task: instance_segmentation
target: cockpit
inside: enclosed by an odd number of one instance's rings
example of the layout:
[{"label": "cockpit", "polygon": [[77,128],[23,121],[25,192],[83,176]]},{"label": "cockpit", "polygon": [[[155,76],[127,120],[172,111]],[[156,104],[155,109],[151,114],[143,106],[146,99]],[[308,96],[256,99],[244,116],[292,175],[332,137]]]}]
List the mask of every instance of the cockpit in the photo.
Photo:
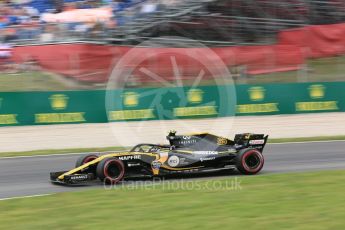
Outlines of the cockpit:
[{"label": "cockpit", "polygon": [[131,152],[135,152],[152,153],[158,153],[162,150],[169,150],[170,146],[166,145],[162,145],[148,144],[139,144],[135,146],[129,151]]}]

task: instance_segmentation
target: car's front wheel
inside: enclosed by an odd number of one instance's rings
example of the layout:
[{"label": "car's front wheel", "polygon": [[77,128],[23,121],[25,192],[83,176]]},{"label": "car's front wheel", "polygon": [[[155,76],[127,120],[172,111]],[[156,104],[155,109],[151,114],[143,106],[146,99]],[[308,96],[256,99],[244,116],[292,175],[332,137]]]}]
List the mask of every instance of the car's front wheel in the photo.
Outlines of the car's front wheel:
[{"label": "car's front wheel", "polygon": [[236,168],[242,173],[247,175],[251,175],[256,174],[261,171],[264,165],[264,158],[261,152],[256,149],[242,149],[238,154],[236,158]]},{"label": "car's front wheel", "polygon": [[99,163],[96,170],[98,178],[106,183],[111,184],[115,184],[119,182],[124,178],[125,172],[125,167],[122,161],[116,158],[106,158],[99,162]]},{"label": "car's front wheel", "polygon": [[[94,154],[89,154],[87,155],[83,155],[78,158],[76,162],[76,168],[77,168],[96,159],[98,158],[98,156]],[[89,167],[82,170],[82,172],[84,172],[96,174],[96,169],[97,165],[95,163],[94,165],[90,165]]]}]

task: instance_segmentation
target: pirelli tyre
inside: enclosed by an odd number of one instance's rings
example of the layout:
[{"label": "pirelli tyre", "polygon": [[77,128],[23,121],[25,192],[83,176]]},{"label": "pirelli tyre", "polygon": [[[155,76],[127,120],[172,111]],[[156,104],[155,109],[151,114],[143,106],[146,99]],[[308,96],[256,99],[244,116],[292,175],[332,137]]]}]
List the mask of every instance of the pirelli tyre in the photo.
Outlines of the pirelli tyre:
[{"label": "pirelli tyre", "polygon": [[120,160],[116,158],[105,158],[97,165],[96,174],[99,179],[104,182],[108,184],[116,184],[121,181],[124,177],[125,173],[125,168],[124,163]]},{"label": "pirelli tyre", "polygon": [[[90,154],[86,155],[83,155],[78,158],[76,162],[76,168],[77,168],[96,159],[98,158],[98,156],[94,154]],[[97,165],[92,165],[87,168],[88,169],[83,170],[83,172],[92,173],[96,174],[96,169]]]},{"label": "pirelli tyre", "polygon": [[247,175],[251,175],[256,174],[261,171],[264,165],[264,158],[261,152],[256,149],[244,149],[240,151],[239,152],[236,158],[236,168],[242,173]]}]

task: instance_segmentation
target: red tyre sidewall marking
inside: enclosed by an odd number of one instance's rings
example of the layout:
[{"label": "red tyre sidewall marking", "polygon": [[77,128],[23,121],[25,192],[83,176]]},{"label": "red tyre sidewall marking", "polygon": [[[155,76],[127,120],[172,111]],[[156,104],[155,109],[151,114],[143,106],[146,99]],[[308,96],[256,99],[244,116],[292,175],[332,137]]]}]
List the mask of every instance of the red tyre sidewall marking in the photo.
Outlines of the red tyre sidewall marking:
[{"label": "red tyre sidewall marking", "polygon": [[98,156],[89,156],[85,158],[83,162],[83,164],[89,163],[90,162],[98,158],[96,157]]},{"label": "red tyre sidewall marking", "polygon": [[[242,158],[242,165],[247,172],[255,173],[259,171],[263,167],[264,161],[264,159],[262,155],[259,151],[255,150],[252,150],[245,153]],[[251,169],[251,168],[247,166],[246,161],[246,160],[249,156],[253,154],[253,153],[260,158],[260,162],[256,168]]]},{"label": "red tyre sidewall marking", "polygon": [[[124,174],[124,167],[123,163],[122,163],[117,160],[109,160],[109,162],[108,160],[104,166],[103,172],[105,176],[105,179],[109,180],[112,183],[116,183],[118,182],[123,178]],[[115,163],[118,168],[119,168],[121,172],[119,176],[115,179],[111,178],[108,173],[107,170],[109,166],[111,163]]]}]

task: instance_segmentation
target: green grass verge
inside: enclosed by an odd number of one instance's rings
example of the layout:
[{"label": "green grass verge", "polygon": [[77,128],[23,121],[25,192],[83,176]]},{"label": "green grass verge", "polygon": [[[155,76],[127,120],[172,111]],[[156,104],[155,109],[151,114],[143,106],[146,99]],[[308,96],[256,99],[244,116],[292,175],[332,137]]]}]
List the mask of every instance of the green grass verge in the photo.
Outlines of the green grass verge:
[{"label": "green grass verge", "polygon": [[0,72],[0,92],[25,91],[45,91],[66,90],[70,90],[71,88],[63,84],[55,79],[50,75],[43,72],[37,71],[32,72],[23,72],[15,74],[8,74]]},{"label": "green grass verge", "polygon": [[[169,182],[176,184],[169,188],[166,182],[160,185],[138,189],[120,188],[109,190],[100,189],[56,194],[51,196],[0,201],[0,225],[2,229],[41,229],[43,225],[45,229],[142,229],[227,229],[308,229],[312,230],[327,229],[343,229],[345,222],[344,215],[345,211],[344,198],[345,184],[341,182],[345,179],[345,171],[331,171],[327,172],[276,174],[247,177],[238,177],[241,189],[235,190],[230,186],[235,178],[197,180],[189,183],[188,189],[178,189],[178,185],[182,186],[182,182]],[[188,183],[184,181],[184,186]]]},{"label": "green grass verge", "polygon": [[[240,84],[246,83],[251,84],[280,83],[298,82],[302,80],[306,80],[312,82],[335,81],[344,81],[345,77],[345,56],[334,57],[317,59],[311,59],[307,61],[308,70],[307,73],[300,71],[279,72],[268,74],[256,75],[245,79],[239,78],[236,82]],[[100,89],[105,86],[98,86],[91,84],[79,84],[67,85],[58,80],[51,75],[40,71],[33,71],[29,72],[25,72],[14,74],[0,73],[0,92],[17,91],[48,91],[71,90],[79,90],[87,88],[93,88]],[[150,83],[147,87],[161,86],[161,84]],[[203,85],[214,84],[206,80],[200,83]],[[187,85],[194,83],[187,81],[183,83]]]},{"label": "green grass verge", "polygon": [[307,61],[308,70],[305,74],[300,71],[279,72],[268,74],[257,75],[247,78],[245,83],[252,84],[278,83],[300,82],[298,81],[303,80],[313,82],[321,82],[328,81],[326,82],[341,81],[345,81],[345,66],[344,68],[345,60],[345,56],[338,56],[340,57],[335,57],[316,59],[311,59]]},{"label": "green grass verge", "polygon": [[[92,148],[74,148],[68,149],[36,150],[32,151],[14,152],[1,152],[0,154],[0,158],[3,157],[30,156],[43,155],[59,154],[72,153],[80,153],[95,152],[118,151],[130,149],[127,147],[118,147],[114,147]],[[345,136],[321,136],[319,137],[315,137],[293,138],[287,138],[273,139],[269,139],[268,143],[278,143],[299,142],[318,141],[341,140],[345,140]]]},{"label": "green grass verge", "polygon": [[315,137],[308,137],[290,138],[285,138],[269,139],[268,143],[279,143],[296,142],[301,142],[318,141],[324,141],[341,140],[345,140],[345,136],[319,136]]},{"label": "green grass verge", "polygon": [[37,150],[30,151],[16,152],[4,152],[0,153],[0,158],[3,157],[8,157],[23,156],[27,156],[46,155],[58,154],[73,153],[78,153],[97,152],[115,151],[119,151],[128,149],[129,148],[121,147],[103,147],[101,148],[75,148],[65,149]]}]

